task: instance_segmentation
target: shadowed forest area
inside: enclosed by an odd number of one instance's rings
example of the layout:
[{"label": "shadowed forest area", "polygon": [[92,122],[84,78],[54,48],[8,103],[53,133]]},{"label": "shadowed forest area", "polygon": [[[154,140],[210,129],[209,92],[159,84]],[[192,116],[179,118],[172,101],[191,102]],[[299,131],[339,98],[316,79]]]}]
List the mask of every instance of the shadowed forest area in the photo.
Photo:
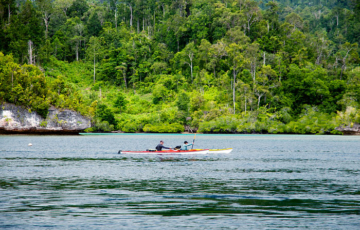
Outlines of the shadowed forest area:
[{"label": "shadowed forest area", "polygon": [[360,123],[360,47],[360,0],[282,0],[278,1],[228,0],[111,0],[107,1],[87,0],[0,0],[0,101],[23,105],[45,117],[50,106],[75,110],[93,119],[93,127],[86,131],[103,132],[118,130],[125,132],[171,132],[236,133],[260,133],[341,134],[334,128],[342,125],[351,126],[355,123]]}]

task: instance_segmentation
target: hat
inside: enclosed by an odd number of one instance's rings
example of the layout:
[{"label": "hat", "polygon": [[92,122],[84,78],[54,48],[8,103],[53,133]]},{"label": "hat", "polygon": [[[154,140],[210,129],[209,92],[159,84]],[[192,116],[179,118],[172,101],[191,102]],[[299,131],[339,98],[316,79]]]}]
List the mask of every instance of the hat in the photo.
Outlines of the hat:
[{"label": "hat", "polygon": [[186,141],[184,141],[184,144],[189,143]]}]

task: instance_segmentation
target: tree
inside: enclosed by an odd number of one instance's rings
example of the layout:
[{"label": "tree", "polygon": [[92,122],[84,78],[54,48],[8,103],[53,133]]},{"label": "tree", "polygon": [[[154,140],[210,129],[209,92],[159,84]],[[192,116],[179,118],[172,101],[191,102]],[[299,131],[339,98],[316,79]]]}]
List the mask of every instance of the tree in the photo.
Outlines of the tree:
[{"label": "tree", "polygon": [[211,47],[211,43],[205,39],[202,39],[200,44],[198,48],[198,56],[200,60],[205,62],[205,67],[208,63],[209,59],[209,51]]},{"label": "tree", "polygon": [[181,36],[186,32],[186,27],[184,26],[185,22],[185,19],[182,17],[178,15],[174,15],[172,19],[173,20],[169,22],[169,27],[173,30],[176,37],[177,43],[177,52],[179,52],[179,44]]},{"label": "tree", "polygon": [[259,51],[259,44],[254,42],[254,43],[247,45],[245,51],[245,55],[249,62],[248,62],[250,66],[250,71],[253,81],[253,87],[255,87],[256,77],[257,62],[260,55]]},{"label": "tree", "polygon": [[[11,14],[16,15],[17,8],[15,0],[3,0],[1,1],[0,2],[0,19],[1,23],[3,23],[9,25],[11,24]],[[6,22],[7,20],[7,24]]]},{"label": "tree", "polygon": [[314,39],[315,48],[316,52],[316,58],[315,65],[320,65],[323,58],[325,58],[331,51],[331,45],[330,47],[331,41],[328,40],[325,34],[317,33],[316,32],[316,36]]},{"label": "tree", "polygon": [[344,9],[339,7],[334,7],[332,10],[331,15],[332,13],[332,16],[336,18],[336,26],[339,27],[340,16],[342,16]]},{"label": "tree", "polygon": [[95,12],[93,12],[90,17],[87,24],[87,29],[90,36],[98,36],[101,30],[102,29],[100,19],[99,21],[98,14]]},{"label": "tree", "polygon": [[241,31],[241,28],[238,26],[235,27],[230,29],[226,34],[226,36],[228,43],[231,43],[242,44],[246,43],[250,41],[249,37],[245,35],[244,31]]},{"label": "tree", "polygon": [[247,84],[240,80],[236,85],[237,88],[242,92],[243,92],[244,104],[244,108],[245,114],[246,116],[247,108],[247,102],[249,97],[251,97],[251,94],[250,96],[249,92],[251,89],[249,84]]},{"label": "tree", "polygon": [[193,80],[193,64],[195,56],[196,50],[194,43],[195,42],[191,42],[182,50],[179,55],[181,56],[180,58],[180,62],[189,66],[190,67],[191,77],[191,83]]},{"label": "tree", "polygon": [[93,59],[94,73],[93,77],[93,81],[95,84],[96,68],[96,57],[100,55],[101,53],[101,45],[99,39],[96,37],[91,37],[89,43],[88,42],[88,47],[86,51],[88,59]]},{"label": "tree", "polygon": [[45,41],[48,37],[48,30],[50,17],[52,16],[53,10],[52,5],[50,0],[36,0],[36,4],[41,13],[43,21],[44,21],[45,27]]},{"label": "tree", "polygon": [[125,110],[126,108],[126,106],[128,102],[126,99],[126,97],[121,93],[119,93],[116,98],[114,102],[114,107],[116,108],[121,112]]},{"label": "tree", "polygon": [[120,71],[123,76],[125,87],[126,89],[127,87],[127,82],[126,75],[127,67],[126,63],[122,63],[122,65],[115,67],[115,69]]},{"label": "tree", "polygon": [[359,58],[357,52],[353,52],[358,48],[358,44],[357,43],[351,44],[348,42],[344,43],[346,44],[341,45],[339,50],[336,56],[336,60],[341,60],[342,63],[341,68],[340,79],[341,81],[344,72],[348,63],[348,60],[351,59],[355,59],[355,60]]},{"label": "tree", "polygon": [[76,17],[80,18],[88,11],[89,7],[86,1],[84,0],[75,0],[69,8],[68,11],[68,15],[72,17]]},{"label": "tree", "polygon": [[266,65],[268,66],[263,66],[259,72],[255,87],[254,92],[258,97],[258,109],[260,106],[260,102],[262,97],[268,95],[266,94],[271,95],[270,92],[271,89],[279,86],[279,82],[277,80],[277,75],[276,71],[273,70],[270,65]]},{"label": "tree", "polygon": [[189,111],[190,97],[184,92],[183,92],[178,95],[178,101],[177,99],[176,104],[179,110],[184,111],[186,113],[190,112]]},{"label": "tree", "polygon": [[71,38],[71,41],[75,43],[76,61],[80,60],[79,59],[79,49],[81,46],[81,41],[84,40],[83,33],[84,29],[84,25],[81,23],[77,23],[74,27],[75,36]]},{"label": "tree", "polygon": [[55,8],[61,9],[64,13],[66,16],[68,10],[72,5],[74,1],[75,0],[55,0],[53,3]]},{"label": "tree", "polygon": [[248,32],[250,34],[252,24],[260,20],[261,16],[261,12],[257,4],[257,2],[253,1],[246,1],[245,4],[244,13],[246,17],[246,20]]},{"label": "tree", "polygon": [[32,62],[34,61],[33,57],[36,57],[36,51],[40,46],[43,41],[43,37],[44,31],[41,26],[41,18],[31,2],[27,0],[21,7],[19,12],[17,16],[12,17],[12,23],[6,27],[5,34],[6,41],[1,41],[1,43],[8,41],[6,46],[9,51],[14,54],[14,58],[19,58],[21,63],[24,63],[26,59],[30,62],[31,61],[28,59],[29,49],[28,43],[30,39],[32,43],[31,47],[34,52],[34,55],[32,55]]},{"label": "tree", "polygon": [[245,62],[244,57],[241,51],[243,50],[243,46],[233,43],[226,48],[226,50],[228,55],[229,65],[232,70],[233,74],[232,90],[233,92],[233,103],[234,115],[236,111],[235,112],[236,93],[235,89],[236,83],[236,77],[241,68]]},{"label": "tree", "polygon": [[293,30],[298,29],[296,28],[302,29],[303,27],[303,19],[297,14],[293,12],[291,14],[287,15],[285,19],[289,24],[293,25]]},{"label": "tree", "polygon": [[215,78],[216,76],[216,68],[221,59],[227,55],[226,50],[227,45],[226,44],[223,40],[219,40],[219,41],[211,46],[210,51],[209,49],[210,60],[207,66],[208,69],[213,69],[213,72]]},{"label": "tree", "polygon": [[113,125],[115,126],[117,125],[116,122],[113,112],[104,104],[99,104],[97,105],[96,116],[99,118],[103,121],[107,121],[108,123]]}]

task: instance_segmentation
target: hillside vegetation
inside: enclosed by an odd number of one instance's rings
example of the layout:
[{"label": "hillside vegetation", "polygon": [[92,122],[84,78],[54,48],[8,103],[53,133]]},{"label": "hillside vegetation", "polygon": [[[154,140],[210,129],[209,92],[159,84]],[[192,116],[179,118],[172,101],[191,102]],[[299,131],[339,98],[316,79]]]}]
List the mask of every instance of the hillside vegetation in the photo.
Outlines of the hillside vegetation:
[{"label": "hillside vegetation", "polygon": [[94,126],[89,131],[162,132],[251,133],[296,133],[339,134],[334,128],[340,125],[350,125],[360,121],[359,109],[360,93],[360,60],[359,56],[360,28],[360,2],[355,0],[328,1],[288,0],[273,1],[233,0],[127,0],[123,1],[71,0],[42,0],[28,1],[0,0],[0,101],[23,105],[45,117],[50,106],[72,109],[92,118]]}]

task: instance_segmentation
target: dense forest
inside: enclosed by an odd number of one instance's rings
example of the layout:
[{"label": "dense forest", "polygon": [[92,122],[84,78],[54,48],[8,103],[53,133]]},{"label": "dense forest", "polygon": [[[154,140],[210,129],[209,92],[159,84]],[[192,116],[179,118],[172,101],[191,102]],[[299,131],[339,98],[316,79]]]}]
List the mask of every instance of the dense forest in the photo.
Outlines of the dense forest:
[{"label": "dense forest", "polygon": [[72,109],[92,118],[94,126],[86,131],[163,132],[247,133],[296,133],[339,134],[334,128],[340,125],[352,125],[360,122],[360,47],[360,0],[281,0],[277,1],[229,0],[103,0],[0,0],[0,102],[9,102],[24,106],[46,117],[49,106],[67,109]]}]

